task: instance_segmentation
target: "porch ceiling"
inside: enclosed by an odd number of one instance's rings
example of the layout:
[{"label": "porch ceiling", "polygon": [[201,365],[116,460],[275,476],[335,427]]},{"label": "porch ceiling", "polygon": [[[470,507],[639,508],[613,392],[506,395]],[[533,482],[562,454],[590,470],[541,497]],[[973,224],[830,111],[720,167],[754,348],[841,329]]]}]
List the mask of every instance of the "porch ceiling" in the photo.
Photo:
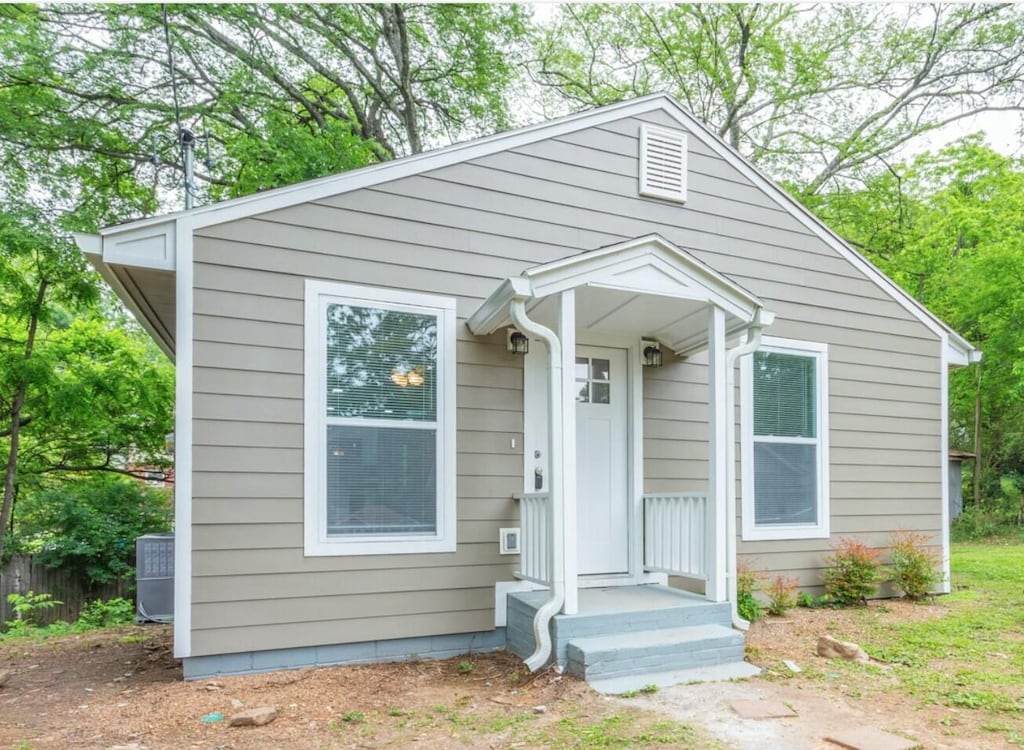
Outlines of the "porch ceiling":
[{"label": "porch ceiling", "polygon": [[512,324],[508,304],[514,299],[525,299],[531,318],[549,327],[555,326],[560,292],[575,289],[577,334],[588,333],[610,337],[655,338],[682,356],[697,351],[707,346],[708,307],[715,306],[726,312],[726,331],[740,330],[754,321],[763,305],[759,299],[693,256],[657,236],[649,236],[528,269],[519,277],[506,279],[469,319],[469,327],[476,334],[486,334]]}]

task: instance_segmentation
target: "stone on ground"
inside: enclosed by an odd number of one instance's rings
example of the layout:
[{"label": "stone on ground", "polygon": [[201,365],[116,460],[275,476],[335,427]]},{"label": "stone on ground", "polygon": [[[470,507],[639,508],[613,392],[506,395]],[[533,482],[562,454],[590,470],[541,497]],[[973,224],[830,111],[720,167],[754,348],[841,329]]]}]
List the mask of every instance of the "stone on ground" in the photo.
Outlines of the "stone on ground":
[{"label": "stone on ground", "polygon": [[732,708],[742,719],[762,719],[796,717],[796,711],[780,701],[766,700],[734,700],[729,703]]},{"label": "stone on ground", "polygon": [[0,671],[0,689],[7,683],[11,676],[11,670],[5,669]]},{"label": "stone on ground", "polygon": [[271,722],[277,718],[278,713],[276,709],[272,707],[261,707],[240,712],[232,715],[229,722],[231,727],[250,726],[262,726]]},{"label": "stone on ground", "polygon": [[843,642],[825,634],[819,638],[817,645],[817,654],[822,657],[832,659],[840,658],[849,661],[863,663],[870,663],[870,658],[860,646],[851,642]]},{"label": "stone on ground", "polygon": [[919,743],[875,728],[859,728],[827,735],[826,740],[850,750],[913,750],[920,747]]}]

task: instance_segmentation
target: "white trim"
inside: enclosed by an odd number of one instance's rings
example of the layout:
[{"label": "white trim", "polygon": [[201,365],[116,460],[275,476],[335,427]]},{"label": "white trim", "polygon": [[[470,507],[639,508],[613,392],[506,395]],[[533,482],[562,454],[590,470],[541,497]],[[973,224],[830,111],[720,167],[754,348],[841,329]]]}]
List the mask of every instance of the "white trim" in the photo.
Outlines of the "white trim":
[{"label": "white trim", "polygon": [[175,481],[174,496],[175,518],[175,562],[174,595],[175,606],[173,636],[175,658],[191,657],[192,534],[193,440],[193,299],[194,295],[193,230],[187,219],[181,219],[177,225],[176,318],[175,340],[177,344],[175,362],[176,384],[175,437]]},{"label": "white trim", "polygon": [[706,515],[707,524],[706,597],[711,601],[721,602],[728,598],[727,581],[727,535],[728,478],[727,463],[728,449],[727,420],[736,418],[728,410],[726,366],[726,329],[725,312],[720,308],[713,306],[708,308],[707,332],[708,346],[708,388],[707,392],[708,410],[708,501],[710,506]]},{"label": "white trim", "polygon": [[[305,328],[304,377],[304,552],[306,556],[356,555],[454,552],[456,548],[455,343],[456,301],[452,298],[400,290],[308,279],[305,283],[304,321]],[[351,420],[328,419],[326,415],[326,393],[322,375],[326,358],[326,340],[323,323],[326,305],[336,301],[367,306],[379,305],[437,316],[438,323],[437,398],[437,531],[431,536],[385,535],[370,537],[328,537],[326,530],[326,473],[321,459],[325,453],[326,426],[330,423],[351,423]],[[413,427],[407,423],[387,423],[387,427]],[[368,425],[381,424],[381,420],[361,420]]]},{"label": "white trim", "polygon": [[[641,124],[639,132],[639,181],[638,192],[641,196],[658,198],[684,204],[687,199],[688,165],[688,146],[686,132],[657,126],[646,122]],[[649,184],[649,146],[652,138],[667,141],[674,141],[681,150],[679,167],[680,177],[680,190],[672,190],[655,185]]]},{"label": "white trim", "polygon": [[643,366],[641,362],[641,342],[637,339],[633,339],[627,349],[627,375],[630,392],[629,412],[626,417],[629,430],[627,438],[627,455],[628,485],[631,496],[631,512],[629,516],[628,542],[629,546],[629,572],[632,580],[639,584],[644,574],[643,506],[644,482],[643,459],[644,453]]},{"label": "white trim", "polygon": [[578,609],[578,593],[577,486],[576,399],[575,370],[576,340],[575,289],[569,289],[560,293],[558,303],[558,322],[556,332],[561,344],[561,371],[562,375],[561,392],[562,405],[561,414],[562,421],[560,458],[563,466],[562,476],[563,496],[562,501],[563,523],[561,530],[563,539],[561,545],[555,544],[555,554],[561,553],[564,557],[564,576],[565,596],[561,612],[568,615],[576,614]]},{"label": "white trim", "polygon": [[950,497],[949,472],[949,374],[947,355],[950,350],[946,341],[943,341],[940,350],[940,366],[939,370],[940,386],[941,431],[940,438],[940,467],[941,497],[942,570],[943,580],[938,584],[940,593],[951,593],[950,511],[949,502]]},{"label": "white trim", "polygon": [[[828,344],[765,336],[758,351],[770,351],[803,356],[814,356],[816,360],[817,416],[817,440],[818,448],[818,522],[814,524],[759,526],[755,524],[754,490],[753,382],[753,354],[741,358],[741,442],[742,540],[747,541],[830,538],[830,469]],[[780,442],[803,442],[789,439]]]}]

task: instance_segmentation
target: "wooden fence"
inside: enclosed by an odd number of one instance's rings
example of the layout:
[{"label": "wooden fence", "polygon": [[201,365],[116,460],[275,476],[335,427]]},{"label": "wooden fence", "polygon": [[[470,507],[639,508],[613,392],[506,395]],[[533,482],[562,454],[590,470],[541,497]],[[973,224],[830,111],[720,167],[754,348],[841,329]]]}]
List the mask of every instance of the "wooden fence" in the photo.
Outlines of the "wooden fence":
[{"label": "wooden fence", "polygon": [[50,569],[35,561],[32,555],[16,555],[0,571],[0,622],[13,619],[15,615],[7,600],[8,593],[24,593],[30,590],[37,594],[46,592],[62,603],[50,609],[41,610],[33,614],[35,624],[44,625],[60,620],[71,622],[78,618],[80,610],[86,602],[117,597],[132,598],[130,581],[122,580],[102,586],[90,588],[82,585],[74,576],[60,569]]}]

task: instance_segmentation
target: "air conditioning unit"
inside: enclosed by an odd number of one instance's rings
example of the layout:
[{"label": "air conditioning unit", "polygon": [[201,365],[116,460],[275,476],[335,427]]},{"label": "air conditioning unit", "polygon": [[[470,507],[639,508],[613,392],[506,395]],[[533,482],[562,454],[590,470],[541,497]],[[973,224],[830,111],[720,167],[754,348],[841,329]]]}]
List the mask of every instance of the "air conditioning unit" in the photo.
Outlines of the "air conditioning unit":
[{"label": "air conditioning unit", "polygon": [[174,533],[158,533],[139,536],[136,541],[137,622],[152,622],[167,623],[173,621],[174,609]]}]

